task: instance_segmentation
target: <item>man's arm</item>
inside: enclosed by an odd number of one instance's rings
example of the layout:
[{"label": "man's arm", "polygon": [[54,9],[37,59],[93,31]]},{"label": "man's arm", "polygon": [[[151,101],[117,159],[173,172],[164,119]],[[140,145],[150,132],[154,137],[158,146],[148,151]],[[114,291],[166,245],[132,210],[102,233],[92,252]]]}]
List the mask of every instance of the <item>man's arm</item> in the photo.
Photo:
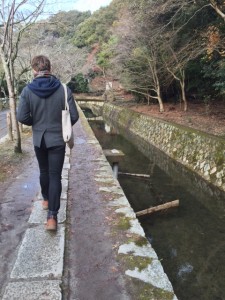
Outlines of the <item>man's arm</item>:
[{"label": "man's arm", "polygon": [[17,120],[21,123],[30,126],[32,126],[33,122],[32,116],[31,115],[29,102],[27,97],[26,96],[26,92],[25,88],[24,88],[20,96],[19,107],[18,105],[17,116]]},{"label": "man's arm", "polygon": [[68,89],[68,101],[69,109],[71,118],[71,122],[73,126],[76,122],[77,122],[79,118],[79,114],[75,103],[74,98],[70,89]]}]

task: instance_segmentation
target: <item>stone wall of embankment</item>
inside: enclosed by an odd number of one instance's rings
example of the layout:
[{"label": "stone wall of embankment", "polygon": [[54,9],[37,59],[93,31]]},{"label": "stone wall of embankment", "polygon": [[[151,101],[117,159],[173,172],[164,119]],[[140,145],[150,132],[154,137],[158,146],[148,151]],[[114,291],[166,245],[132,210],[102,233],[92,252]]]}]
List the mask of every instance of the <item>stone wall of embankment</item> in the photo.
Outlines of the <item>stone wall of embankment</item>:
[{"label": "stone wall of embankment", "polygon": [[194,129],[171,123],[155,118],[132,111],[126,108],[114,105],[110,103],[103,104],[105,105],[90,107],[94,113],[101,113],[109,125],[118,126],[124,130],[125,134],[135,136],[139,138],[145,142],[149,143],[157,148],[173,159],[184,165],[189,169],[225,192],[225,139],[204,133]]}]

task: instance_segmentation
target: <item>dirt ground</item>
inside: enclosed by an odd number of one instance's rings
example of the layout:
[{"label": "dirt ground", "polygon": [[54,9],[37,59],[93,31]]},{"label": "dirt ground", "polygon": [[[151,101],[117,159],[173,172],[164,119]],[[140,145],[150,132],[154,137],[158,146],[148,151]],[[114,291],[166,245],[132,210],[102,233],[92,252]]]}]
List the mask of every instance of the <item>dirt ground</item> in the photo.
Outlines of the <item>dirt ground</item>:
[{"label": "dirt ground", "polygon": [[17,176],[24,167],[24,163],[26,163],[29,155],[32,155],[30,154],[30,150],[31,146],[33,148],[31,140],[31,133],[32,132],[28,131],[23,133],[22,138],[22,153],[14,153],[14,146],[12,141],[7,141],[3,143],[0,144],[0,192],[3,192],[4,189],[8,187],[7,182],[11,178]]},{"label": "dirt ground", "polygon": [[222,102],[213,103],[210,105],[205,105],[201,103],[188,103],[188,111],[184,112],[180,104],[174,104],[168,103],[164,104],[165,109],[165,113],[160,113],[157,104],[152,104],[148,105],[140,104],[130,106],[130,108],[138,112],[165,120],[166,121],[171,121],[175,123],[194,128],[211,134],[221,136],[225,136],[225,103],[221,101]]}]

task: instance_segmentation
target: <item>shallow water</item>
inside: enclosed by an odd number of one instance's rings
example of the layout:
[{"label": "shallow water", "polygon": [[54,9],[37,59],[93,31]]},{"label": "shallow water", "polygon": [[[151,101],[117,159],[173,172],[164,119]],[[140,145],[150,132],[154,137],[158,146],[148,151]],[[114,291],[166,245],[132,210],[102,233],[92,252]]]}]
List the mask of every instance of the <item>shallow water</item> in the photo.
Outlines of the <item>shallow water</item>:
[{"label": "shallow water", "polygon": [[104,122],[90,122],[97,138],[104,149],[118,149],[124,152],[125,156],[119,167],[119,172],[146,174],[150,175],[149,179],[129,177],[120,174],[118,179],[131,205],[136,212],[155,205],[178,199],[180,200],[179,208],[172,209],[142,218],[140,220],[147,237],[156,251],[161,262],[173,286],[179,300],[225,300],[225,195],[205,182],[185,171],[164,155],[159,153],[155,148],[144,155],[131,143],[121,135],[106,133]]}]

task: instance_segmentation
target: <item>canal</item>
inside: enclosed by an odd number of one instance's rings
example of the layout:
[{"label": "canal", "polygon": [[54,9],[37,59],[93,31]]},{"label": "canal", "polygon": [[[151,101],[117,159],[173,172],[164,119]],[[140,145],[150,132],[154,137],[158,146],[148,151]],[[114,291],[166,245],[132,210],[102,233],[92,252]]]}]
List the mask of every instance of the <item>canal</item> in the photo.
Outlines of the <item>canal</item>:
[{"label": "canal", "polygon": [[[103,149],[118,149],[124,152],[125,156],[119,166],[119,181],[129,201],[135,212],[173,200],[180,199],[180,207],[144,217],[139,219],[145,232],[146,236],[156,251],[165,271],[170,279],[179,300],[225,300],[225,203],[225,194],[208,185],[199,178],[191,175],[179,167],[176,163],[154,148],[144,155],[127,139],[114,131],[109,133],[105,131],[106,126],[103,122],[95,121],[90,121],[91,126]],[[150,178],[139,178],[128,176],[121,173],[148,174]]]}]

